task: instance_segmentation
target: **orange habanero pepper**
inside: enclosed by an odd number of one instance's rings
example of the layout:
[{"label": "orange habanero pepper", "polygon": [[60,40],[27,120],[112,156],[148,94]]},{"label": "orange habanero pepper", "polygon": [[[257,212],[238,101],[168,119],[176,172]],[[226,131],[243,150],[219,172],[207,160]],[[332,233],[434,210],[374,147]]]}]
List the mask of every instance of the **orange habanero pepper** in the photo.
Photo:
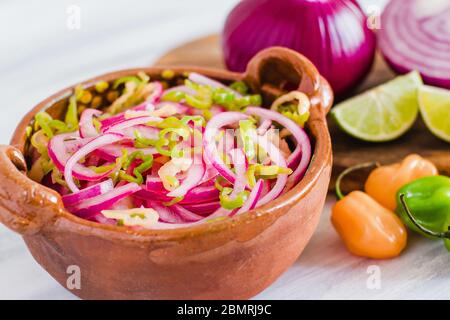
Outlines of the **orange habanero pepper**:
[{"label": "orange habanero pepper", "polygon": [[396,200],[396,193],[402,186],[419,178],[427,176],[437,175],[438,171],[434,164],[416,154],[412,154],[404,158],[402,162],[376,168],[376,169],[371,172],[365,184],[365,192],[382,205],[389,210],[394,211],[397,205]]},{"label": "orange habanero pepper", "polygon": [[365,193],[360,191],[353,191],[335,204],[332,210],[331,220],[335,228],[347,247],[349,251],[356,255],[370,258],[379,259],[392,258],[398,256],[405,247],[407,242],[407,232],[405,227],[399,217],[394,213],[382,206],[371,197]]}]

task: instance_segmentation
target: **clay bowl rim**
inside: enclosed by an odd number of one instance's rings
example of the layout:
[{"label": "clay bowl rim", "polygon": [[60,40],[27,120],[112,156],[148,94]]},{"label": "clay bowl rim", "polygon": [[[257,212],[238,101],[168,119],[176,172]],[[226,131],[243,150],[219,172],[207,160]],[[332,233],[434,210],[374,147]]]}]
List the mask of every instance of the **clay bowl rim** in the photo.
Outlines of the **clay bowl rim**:
[{"label": "clay bowl rim", "polygon": [[[54,210],[59,209],[53,222],[53,229],[58,231],[58,225],[54,222],[59,219],[65,219],[79,227],[83,226],[88,233],[98,235],[94,230],[102,232],[120,240],[140,240],[161,241],[174,240],[217,232],[232,228],[235,224],[247,223],[270,216],[274,218],[285,214],[287,210],[301,200],[312,188],[327,165],[331,157],[331,144],[326,119],[326,111],[318,109],[324,106],[320,105],[312,107],[310,119],[307,124],[310,130],[313,126],[317,134],[313,136],[314,146],[310,163],[302,180],[286,193],[267,204],[236,216],[207,223],[171,229],[154,229],[136,230],[103,224],[83,219],[71,213],[64,207],[60,194],[53,190],[39,183],[35,182],[39,187],[56,196],[57,200]],[[134,75],[141,70],[149,75],[160,74],[169,67],[148,67],[124,69],[103,74],[67,87],[41,101],[24,116],[16,128],[9,144],[16,147],[23,153],[26,139],[25,129],[34,117],[37,112],[46,110],[57,102],[68,97],[76,86],[80,84],[84,87],[90,87],[99,80],[110,81],[126,75]],[[239,73],[211,68],[195,67],[178,67],[170,67],[177,75],[186,72],[197,72],[211,77],[221,81],[245,80],[247,73]],[[321,83],[330,95],[330,106],[325,106],[329,109],[332,103],[333,97],[329,84],[325,79],[321,78]],[[282,212],[273,212],[282,208],[286,209]],[[76,232],[80,233],[84,232],[79,228]],[[60,229],[67,229],[60,225]],[[48,229],[47,225],[42,229]]]}]

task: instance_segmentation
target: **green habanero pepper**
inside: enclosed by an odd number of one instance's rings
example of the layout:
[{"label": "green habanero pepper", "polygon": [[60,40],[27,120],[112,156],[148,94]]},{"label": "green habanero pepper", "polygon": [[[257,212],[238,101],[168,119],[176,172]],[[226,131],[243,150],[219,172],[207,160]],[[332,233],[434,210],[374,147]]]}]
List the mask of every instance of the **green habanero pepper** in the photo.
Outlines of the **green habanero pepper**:
[{"label": "green habanero pepper", "polygon": [[447,249],[450,251],[450,178],[445,176],[428,176],[413,181],[403,186],[397,193],[397,213],[409,228],[424,235],[434,238],[443,238]]}]

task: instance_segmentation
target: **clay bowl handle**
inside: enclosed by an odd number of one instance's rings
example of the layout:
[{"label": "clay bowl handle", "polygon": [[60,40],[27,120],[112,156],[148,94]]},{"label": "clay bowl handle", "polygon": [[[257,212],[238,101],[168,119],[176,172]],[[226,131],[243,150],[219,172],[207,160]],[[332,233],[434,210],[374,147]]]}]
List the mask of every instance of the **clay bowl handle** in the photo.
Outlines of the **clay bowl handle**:
[{"label": "clay bowl handle", "polygon": [[330,109],[333,103],[333,93],[331,88],[327,81],[320,75],[313,63],[304,56],[297,52],[283,47],[272,47],[261,51],[252,58],[248,65],[244,78],[250,85],[253,90],[260,91],[267,98],[271,99],[284,93],[293,90],[298,90],[303,92],[309,96],[313,106],[319,108],[321,116],[325,116]]},{"label": "clay bowl handle", "polygon": [[33,181],[26,176],[27,166],[24,158],[22,154],[17,148],[7,145],[0,145],[0,221],[12,230],[24,235],[37,233],[45,227],[49,225],[58,212],[58,210],[63,210],[61,200],[57,193]]}]

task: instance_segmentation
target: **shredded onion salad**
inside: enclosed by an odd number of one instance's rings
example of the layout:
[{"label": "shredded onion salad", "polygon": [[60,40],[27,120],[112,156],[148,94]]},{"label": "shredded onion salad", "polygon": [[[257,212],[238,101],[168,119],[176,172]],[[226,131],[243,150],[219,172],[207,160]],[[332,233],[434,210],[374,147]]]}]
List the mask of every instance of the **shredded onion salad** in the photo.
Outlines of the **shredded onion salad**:
[{"label": "shredded onion salad", "polygon": [[145,73],[124,77],[110,83],[100,81],[90,88],[76,87],[68,102],[65,118],[61,120],[55,119],[47,112],[39,112],[27,130],[32,165],[29,174],[31,178],[59,192],[67,210],[79,217],[104,224],[133,228],[160,229],[178,228],[217,220],[240,214],[268,203],[290,189],[301,180],[310,162],[311,146],[308,136],[302,127],[309,117],[309,98],[301,92],[295,91],[277,98],[270,108],[262,108],[262,97],[257,94],[249,94],[247,85],[240,81],[227,85],[196,73],[177,75],[172,70],[165,70],[156,82],[151,80]]}]

